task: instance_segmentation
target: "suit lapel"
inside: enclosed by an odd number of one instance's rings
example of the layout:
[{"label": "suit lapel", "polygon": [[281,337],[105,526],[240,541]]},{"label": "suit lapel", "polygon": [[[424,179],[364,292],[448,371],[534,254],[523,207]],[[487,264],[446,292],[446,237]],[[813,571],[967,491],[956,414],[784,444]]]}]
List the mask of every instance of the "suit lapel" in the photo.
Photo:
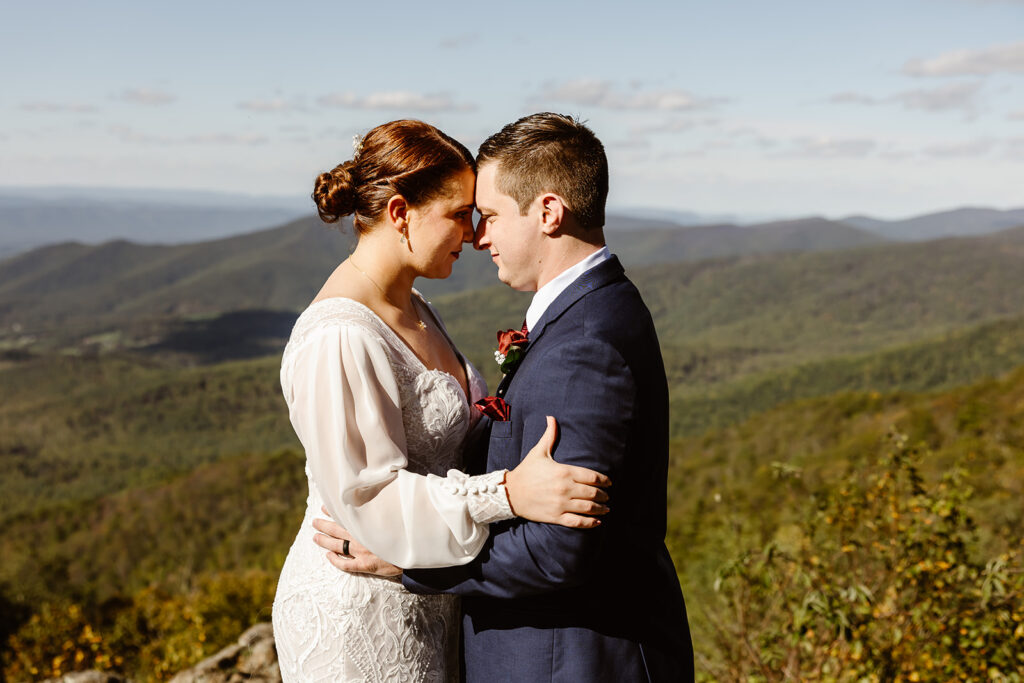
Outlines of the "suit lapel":
[{"label": "suit lapel", "polygon": [[536,324],[536,330],[531,330],[529,334],[531,345],[542,336],[548,325],[559,318],[563,313],[585,295],[622,277],[624,270],[617,257],[613,255],[610,259],[604,261],[584,273],[567,287],[548,307]]},{"label": "suit lapel", "polygon": [[584,273],[569,285],[547,308],[537,323],[534,330],[529,330],[529,342],[520,361],[513,370],[502,378],[496,391],[496,396],[503,397],[516,372],[529,352],[537,343],[549,324],[555,321],[569,308],[586,294],[621,278],[625,272],[617,257],[613,255],[610,259],[602,262]]}]

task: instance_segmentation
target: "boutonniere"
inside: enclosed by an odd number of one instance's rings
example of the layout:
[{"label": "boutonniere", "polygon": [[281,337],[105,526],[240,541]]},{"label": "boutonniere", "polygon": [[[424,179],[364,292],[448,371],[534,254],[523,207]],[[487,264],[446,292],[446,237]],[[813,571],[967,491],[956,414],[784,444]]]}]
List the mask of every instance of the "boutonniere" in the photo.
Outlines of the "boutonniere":
[{"label": "boutonniere", "polygon": [[474,406],[484,414],[496,421],[508,421],[510,414],[510,408],[506,401],[499,397],[489,396],[475,402]]},{"label": "boutonniere", "polygon": [[494,354],[495,359],[504,374],[508,374],[518,365],[529,342],[525,324],[522,330],[511,330],[497,332],[498,347]]}]

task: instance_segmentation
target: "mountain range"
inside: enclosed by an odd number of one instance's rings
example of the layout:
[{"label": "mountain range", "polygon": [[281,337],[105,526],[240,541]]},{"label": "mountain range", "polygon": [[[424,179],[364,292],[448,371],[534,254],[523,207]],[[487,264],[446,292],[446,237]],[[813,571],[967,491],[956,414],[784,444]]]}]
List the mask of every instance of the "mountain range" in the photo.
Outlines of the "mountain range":
[{"label": "mountain range", "polygon": [[257,228],[275,226],[307,212],[273,205],[214,204],[159,202],[140,202],[129,199],[99,201],[88,198],[67,198],[59,196],[46,198],[29,197],[0,193],[0,258],[48,244],[70,241],[93,244],[127,238],[140,243],[180,243],[236,234]]},{"label": "mountain range", "polygon": [[[0,188],[0,260],[41,246],[70,241],[93,245],[112,240],[125,240],[142,244],[182,244],[238,235],[313,214],[309,198],[284,196],[264,196],[214,192],[141,189],[55,188]],[[916,241],[951,236],[969,236],[989,233],[1024,224],[1024,208],[1005,210],[967,207],[894,221],[859,215],[829,220],[835,226],[840,224],[866,231],[878,238],[897,241]],[[729,214],[709,214],[644,207],[622,207],[609,209],[606,232],[645,230],[721,230],[743,227],[756,229],[786,223],[800,224],[801,219],[758,221]],[[722,242],[732,238],[723,234]]]},{"label": "mountain range", "polygon": [[[33,250],[0,262],[0,327],[17,323],[27,327],[72,323],[99,318],[203,314],[250,308],[298,310],[308,303],[332,269],[352,250],[352,230],[333,231],[311,216],[275,228],[215,240],[179,245],[146,245],[120,240],[93,246],[77,243],[64,243]],[[609,246],[628,264],[636,266],[727,257],[743,254],[801,250],[813,251],[860,246],[879,242],[880,238],[854,227],[817,218],[744,227],[728,225],[682,228],[644,225],[629,231],[608,231]],[[489,257],[466,246],[451,278],[418,283],[425,294],[433,297],[495,284],[495,269]]]},{"label": "mountain range", "polygon": [[888,239],[899,241],[919,241],[956,236],[974,236],[987,234],[1018,226],[1024,225],[1024,208],[1001,210],[979,207],[965,207],[899,220],[881,220],[865,216],[851,216],[841,219],[842,222],[878,234]]},{"label": "mountain range", "polygon": [[[850,226],[811,219],[743,228],[643,229],[608,237],[652,311],[662,345],[673,398],[673,431],[686,434],[735,420],[785,400],[826,394],[839,389],[940,387],[1008,369],[1024,357],[1024,298],[1024,226],[981,237],[945,239],[919,243],[884,243]],[[280,353],[295,318],[350,247],[352,234],[329,230],[313,219],[302,219],[278,228],[198,244],[169,246],[138,245],[122,241],[96,246],[65,244],[35,250],[0,264],[0,350],[10,359],[55,349],[100,351],[133,348],[209,363]],[[419,284],[443,315],[459,348],[495,382],[492,331],[521,319],[530,296],[495,283],[493,266],[483,253],[465,250],[452,278]],[[715,242],[709,235],[738,235],[733,241]]]}]

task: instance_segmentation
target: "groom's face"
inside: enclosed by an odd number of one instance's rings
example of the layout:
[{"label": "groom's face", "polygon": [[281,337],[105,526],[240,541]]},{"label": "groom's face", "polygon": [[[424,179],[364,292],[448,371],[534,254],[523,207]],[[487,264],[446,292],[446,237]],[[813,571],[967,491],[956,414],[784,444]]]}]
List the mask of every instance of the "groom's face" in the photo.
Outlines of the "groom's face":
[{"label": "groom's face", "polygon": [[498,266],[498,279],[514,289],[525,291],[536,291],[540,268],[543,235],[538,220],[539,209],[532,205],[526,216],[521,215],[518,204],[515,199],[499,190],[496,184],[499,164],[492,161],[479,167],[476,185],[476,205],[481,217],[474,235],[474,245],[476,249],[489,251],[493,262]]}]

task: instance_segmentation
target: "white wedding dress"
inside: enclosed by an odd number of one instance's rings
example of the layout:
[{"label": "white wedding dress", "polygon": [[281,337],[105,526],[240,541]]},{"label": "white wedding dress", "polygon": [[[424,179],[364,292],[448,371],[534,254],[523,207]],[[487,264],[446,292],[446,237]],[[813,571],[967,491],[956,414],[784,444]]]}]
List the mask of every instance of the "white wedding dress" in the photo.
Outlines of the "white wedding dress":
[{"label": "white wedding dress", "polygon": [[[447,566],[468,563],[480,550],[488,535],[488,522],[513,517],[502,485],[505,470],[475,477],[460,472],[462,444],[477,419],[469,404],[487,392],[482,378],[469,362],[464,363],[471,394],[468,401],[456,379],[444,371],[428,370],[402,339],[368,308],[353,300],[335,297],[313,303],[298,318],[282,357],[281,382],[293,427],[305,449],[309,493],[304,519],[282,569],[273,608],[273,628],[284,681],[458,681],[459,604],[453,595],[413,595],[398,580],[342,572],[328,563],[325,551],[313,542],[313,518],[322,517],[321,505],[361,543],[383,559],[403,568]],[[440,323],[432,309],[417,296],[419,305]]]}]

